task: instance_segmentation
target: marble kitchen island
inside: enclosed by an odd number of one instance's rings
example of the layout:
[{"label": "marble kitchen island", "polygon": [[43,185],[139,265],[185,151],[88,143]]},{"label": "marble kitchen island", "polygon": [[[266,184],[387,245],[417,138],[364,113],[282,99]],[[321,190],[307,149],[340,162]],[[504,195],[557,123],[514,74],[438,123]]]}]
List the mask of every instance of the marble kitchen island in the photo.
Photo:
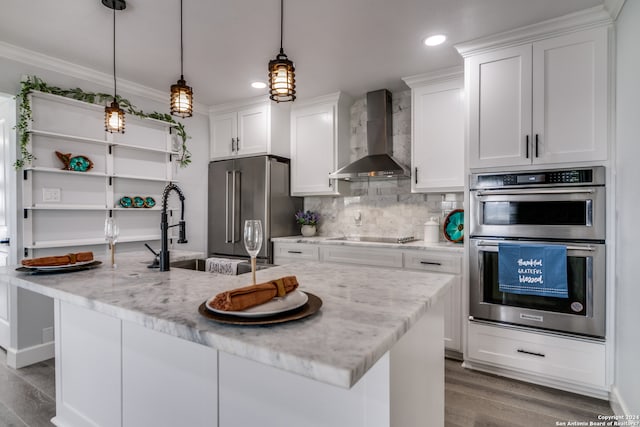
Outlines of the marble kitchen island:
[{"label": "marble kitchen island", "polygon": [[218,324],[201,316],[196,309],[202,302],[221,291],[249,284],[251,275],[225,276],[175,268],[168,272],[147,269],[137,256],[119,258],[117,270],[104,265],[95,270],[53,275],[26,275],[7,268],[0,270],[0,280],[53,298],[55,303],[56,349],[56,416],[52,421],[59,426],[179,426],[322,426],[403,427],[444,425],[444,365],[442,296],[453,279],[452,275],[333,264],[298,263],[257,271],[258,282],[295,274],[302,290],[315,294],[324,301],[320,312],[303,320],[268,326],[238,326]]}]

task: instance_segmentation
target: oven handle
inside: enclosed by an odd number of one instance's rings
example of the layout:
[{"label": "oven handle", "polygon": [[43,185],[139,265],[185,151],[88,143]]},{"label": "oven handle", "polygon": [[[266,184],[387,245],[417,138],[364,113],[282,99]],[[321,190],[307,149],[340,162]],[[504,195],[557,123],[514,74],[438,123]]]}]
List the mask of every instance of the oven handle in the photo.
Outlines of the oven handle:
[{"label": "oven handle", "polygon": [[[590,251],[592,252],[596,250],[593,246],[589,245],[585,246],[567,245],[566,248],[568,250],[575,250]],[[485,247],[496,247],[500,244],[498,242],[488,241],[478,241],[476,246],[480,248]]]},{"label": "oven handle", "polygon": [[542,189],[524,189],[520,190],[476,190],[476,196],[495,195],[533,195],[542,194],[546,195],[561,194],[591,194],[595,193],[595,189],[556,189],[558,190],[550,189],[546,190]]}]

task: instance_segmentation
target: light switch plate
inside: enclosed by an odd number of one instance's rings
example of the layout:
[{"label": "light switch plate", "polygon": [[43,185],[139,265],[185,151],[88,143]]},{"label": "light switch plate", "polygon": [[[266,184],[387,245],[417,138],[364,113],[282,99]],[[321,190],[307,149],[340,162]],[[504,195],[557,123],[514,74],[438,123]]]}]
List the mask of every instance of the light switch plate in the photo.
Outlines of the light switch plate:
[{"label": "light switch plate", "polygon": [[60,202],[61,198],[61,189],[59,188],[43,188],[43,202],[47,203],[54,202]]}]

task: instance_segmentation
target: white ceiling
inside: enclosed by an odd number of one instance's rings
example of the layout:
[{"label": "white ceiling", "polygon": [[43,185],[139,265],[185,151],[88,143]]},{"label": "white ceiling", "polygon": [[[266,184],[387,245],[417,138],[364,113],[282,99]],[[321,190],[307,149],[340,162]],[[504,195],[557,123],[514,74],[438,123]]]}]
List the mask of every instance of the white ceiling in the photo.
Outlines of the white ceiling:
[{"label": "white ceiling", "polygon": [[[452,46],[457,43],[515,28],[602,4],[602,0],[289,0],[285,2],[284,51],[296,65],[298,100],[342,90],[357,98],[368,91],[385,87],[393,91],[406,88],[400,78],[459,64],[463,61]],[[277,55],[279,47],[279,0],[184,0],[184,79],[193,87],[196,101],[208,106],[267,93],[250,87],[252,80],[266,81],[268,61]],[[110,74],[112,70],[112,11],[103,6],[100,0],[2,0],[0,7],[0,40],[21,47]],[[127,9],[117,13],[117,76],[164,92],[179,78],[179,0],[127,0]],[[449,38],[443,45],[428,49],[421,43],[424,37],[436,33],[445,33]]]}]

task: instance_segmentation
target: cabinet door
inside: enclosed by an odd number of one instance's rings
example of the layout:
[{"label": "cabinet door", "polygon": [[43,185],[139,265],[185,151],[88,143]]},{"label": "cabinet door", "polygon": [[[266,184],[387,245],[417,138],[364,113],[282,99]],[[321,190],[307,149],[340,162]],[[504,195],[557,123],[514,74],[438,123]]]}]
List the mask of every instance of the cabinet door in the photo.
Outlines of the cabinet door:
[{"label": "cabinet door", "polygon": [[533,163],[551,163],[602,160],[607,159],[607,108],[608,104],[607,87],[607,28],[599,28],[591,30],[573,33],[569,35],[547,39],[533,44]]},{"label": "cabinet door", "polygon": [[268,112],[267,105],[263,104],[242,110],[238,112],[237,152],[241,155],[258,154],[267,153],[269,146]]},{"label": "cabinet door", "polygon": [[462,82],[462,81],[416,88],[412,92],[413,117],[412,164],[413,169],[412,192],[430,191],[462,191],[464,187],[464,112],[462,100]]},{"label": "cabinet door", "polygon": [[465,67],[468,73],[469,119],[469,168],[500,166],[523,165],[531,163],[528,140],[531,136],[531,45],[524,45],[500,50],[468,58]]},{"label": "cabinet door", "polygon": [[293,196],[308,195],[327,195],[336,194],[334,182],[328,178],[328,174],[335,170],[335,105],[330,103],[311,106],[292,111],[291,118],[291,192]]},{"label": "cabinet door", "polygon": [[234,113],[217,114],[211,116],[210,124],[211,128],[210,159],[213,160],[228,157],[235,153],[235,139],[237,136],[237,113],[233,112]]}]

